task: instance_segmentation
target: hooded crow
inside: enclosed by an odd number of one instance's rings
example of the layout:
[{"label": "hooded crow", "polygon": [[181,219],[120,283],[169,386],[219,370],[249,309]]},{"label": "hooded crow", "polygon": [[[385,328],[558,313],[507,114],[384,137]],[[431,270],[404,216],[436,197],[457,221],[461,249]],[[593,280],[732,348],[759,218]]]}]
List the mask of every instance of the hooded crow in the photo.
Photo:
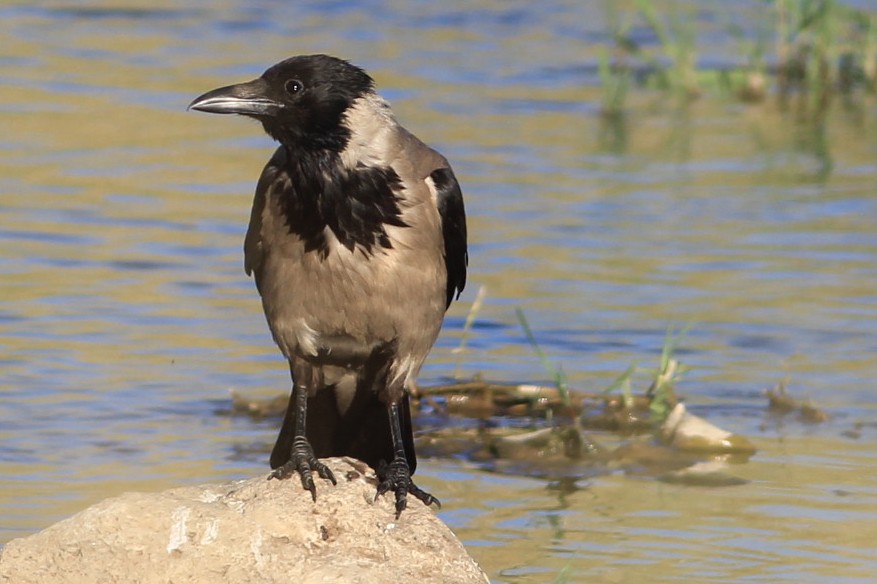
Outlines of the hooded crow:
[{"label": "hooded crow", "polygon": [[266,132],[280,144],[259,178],[244,246],[245,272],[254,276],[273,338],[290,364],[293,385],[289,405],[270,462],[273,471],[269,478],[285,478],[296,472],[316,501],[313,472],[335,484],[333,473],[317,458],[350,455],[375,467],[380,482],[375,497],[394,491],[396,518],[405,509],[409,493],[428,505],[439,501],[411,481],[416,465],[408,394],[439,332],[445,311],[465,285],[468,256],[464,206],[460,187],[446,159],[398,124],[387,102],[375,92],[373,80],[366,72],[344,60],[325,55],[307,55],[283,60],[252,81],[216,89],[196,98],[188,108],[211,113],[240,114],[259,120]]}]

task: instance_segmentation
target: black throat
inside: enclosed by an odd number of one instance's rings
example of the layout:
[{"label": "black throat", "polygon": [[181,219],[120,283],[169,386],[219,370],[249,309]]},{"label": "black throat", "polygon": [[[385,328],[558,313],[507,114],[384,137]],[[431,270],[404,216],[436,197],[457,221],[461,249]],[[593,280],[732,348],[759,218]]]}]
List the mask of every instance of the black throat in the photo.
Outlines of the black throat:
[{"label": "black throat", "polygon": [[404,187],[398,174],[389,166],[372,167],[360,164],[355,168],[348,168],[342,162],[338,153],[331,150],[309,151],[286,147],[286,160],[280,173],[274,194],[285,217],[290,233],[298,236],[304,243],[306,251],[314,251],[324,258],[331,252],[325,228],[330,230],[342,245],[352,252],[357,245],[370,256],[380,248],[391,249],[392,245],[386,231],[387,226],[407,227],[401,217],[400,196]]}]

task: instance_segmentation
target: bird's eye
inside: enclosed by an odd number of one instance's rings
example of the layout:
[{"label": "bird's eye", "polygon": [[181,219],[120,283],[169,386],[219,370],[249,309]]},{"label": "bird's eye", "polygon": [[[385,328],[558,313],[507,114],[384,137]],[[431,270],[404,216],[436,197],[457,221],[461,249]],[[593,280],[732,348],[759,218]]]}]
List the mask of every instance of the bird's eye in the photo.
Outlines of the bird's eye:
[{"label": "bird's eye", "polygon": [[284,87],[286,92],[291,95],[295,94],[299,92],[304,88],[301,82],[295,79],[286,81]]}]

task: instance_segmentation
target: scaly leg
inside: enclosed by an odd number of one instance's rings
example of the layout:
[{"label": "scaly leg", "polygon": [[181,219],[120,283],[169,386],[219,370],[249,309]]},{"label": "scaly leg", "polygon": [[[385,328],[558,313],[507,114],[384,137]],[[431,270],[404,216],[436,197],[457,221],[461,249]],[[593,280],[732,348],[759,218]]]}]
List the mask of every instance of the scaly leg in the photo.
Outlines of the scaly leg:
[{"label": "scaly leg", "polygon": [[395,494],[396,519],[400,518],[401,512],[407,507],[407,495],[410,493],[427,505],[434,503],[440,508],[440,500],[416,486],[411,478],[411,474],[405,453],[399,417],[399,412],[397,404],[391,404],[388,409],[394,453],[394,459],[388,464],[382,462],[381,466],[377,471],[380,482],[375,499],[392,490]]},{"label": "scaly leg", "polygon": [[[306,421],[308,392],[307,387],[299,383],[299,377],[295,376],[293,380],[292,400],[295,402],[290,406],[295,408],[294,431],[290,459],[284,464],[273,470],[268,478],[286,479],[296,471],[301,478],[302,486],[312,494],[312,498],[316,502],[316,489],[312,474],[312,470],[316,471],[321,478],[330,480],[335,486],[336,480],[330,469],[316,458],[312,448],[306,437]],[[306,375],[309,381],[314,377],[310,375]]]}]

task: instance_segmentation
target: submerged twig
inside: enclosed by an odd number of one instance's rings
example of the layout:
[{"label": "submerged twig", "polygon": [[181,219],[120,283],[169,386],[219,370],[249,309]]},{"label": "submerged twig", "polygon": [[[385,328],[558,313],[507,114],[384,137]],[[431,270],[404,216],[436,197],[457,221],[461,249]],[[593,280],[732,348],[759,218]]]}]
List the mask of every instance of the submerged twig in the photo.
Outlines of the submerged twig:
[{"label": "submerged twig", "polygon": [[768,398],[769,409],[771,413],[781,416],[793,413],[797,413],[799,418],[802,422],[814,424],[824,422],[828,420],[830,416],[827,412],[811,403],[805,402],[795,399],[788,394],[786,387],[787,382],[783,380],[774,387],[765,391],[765,393]]}]

